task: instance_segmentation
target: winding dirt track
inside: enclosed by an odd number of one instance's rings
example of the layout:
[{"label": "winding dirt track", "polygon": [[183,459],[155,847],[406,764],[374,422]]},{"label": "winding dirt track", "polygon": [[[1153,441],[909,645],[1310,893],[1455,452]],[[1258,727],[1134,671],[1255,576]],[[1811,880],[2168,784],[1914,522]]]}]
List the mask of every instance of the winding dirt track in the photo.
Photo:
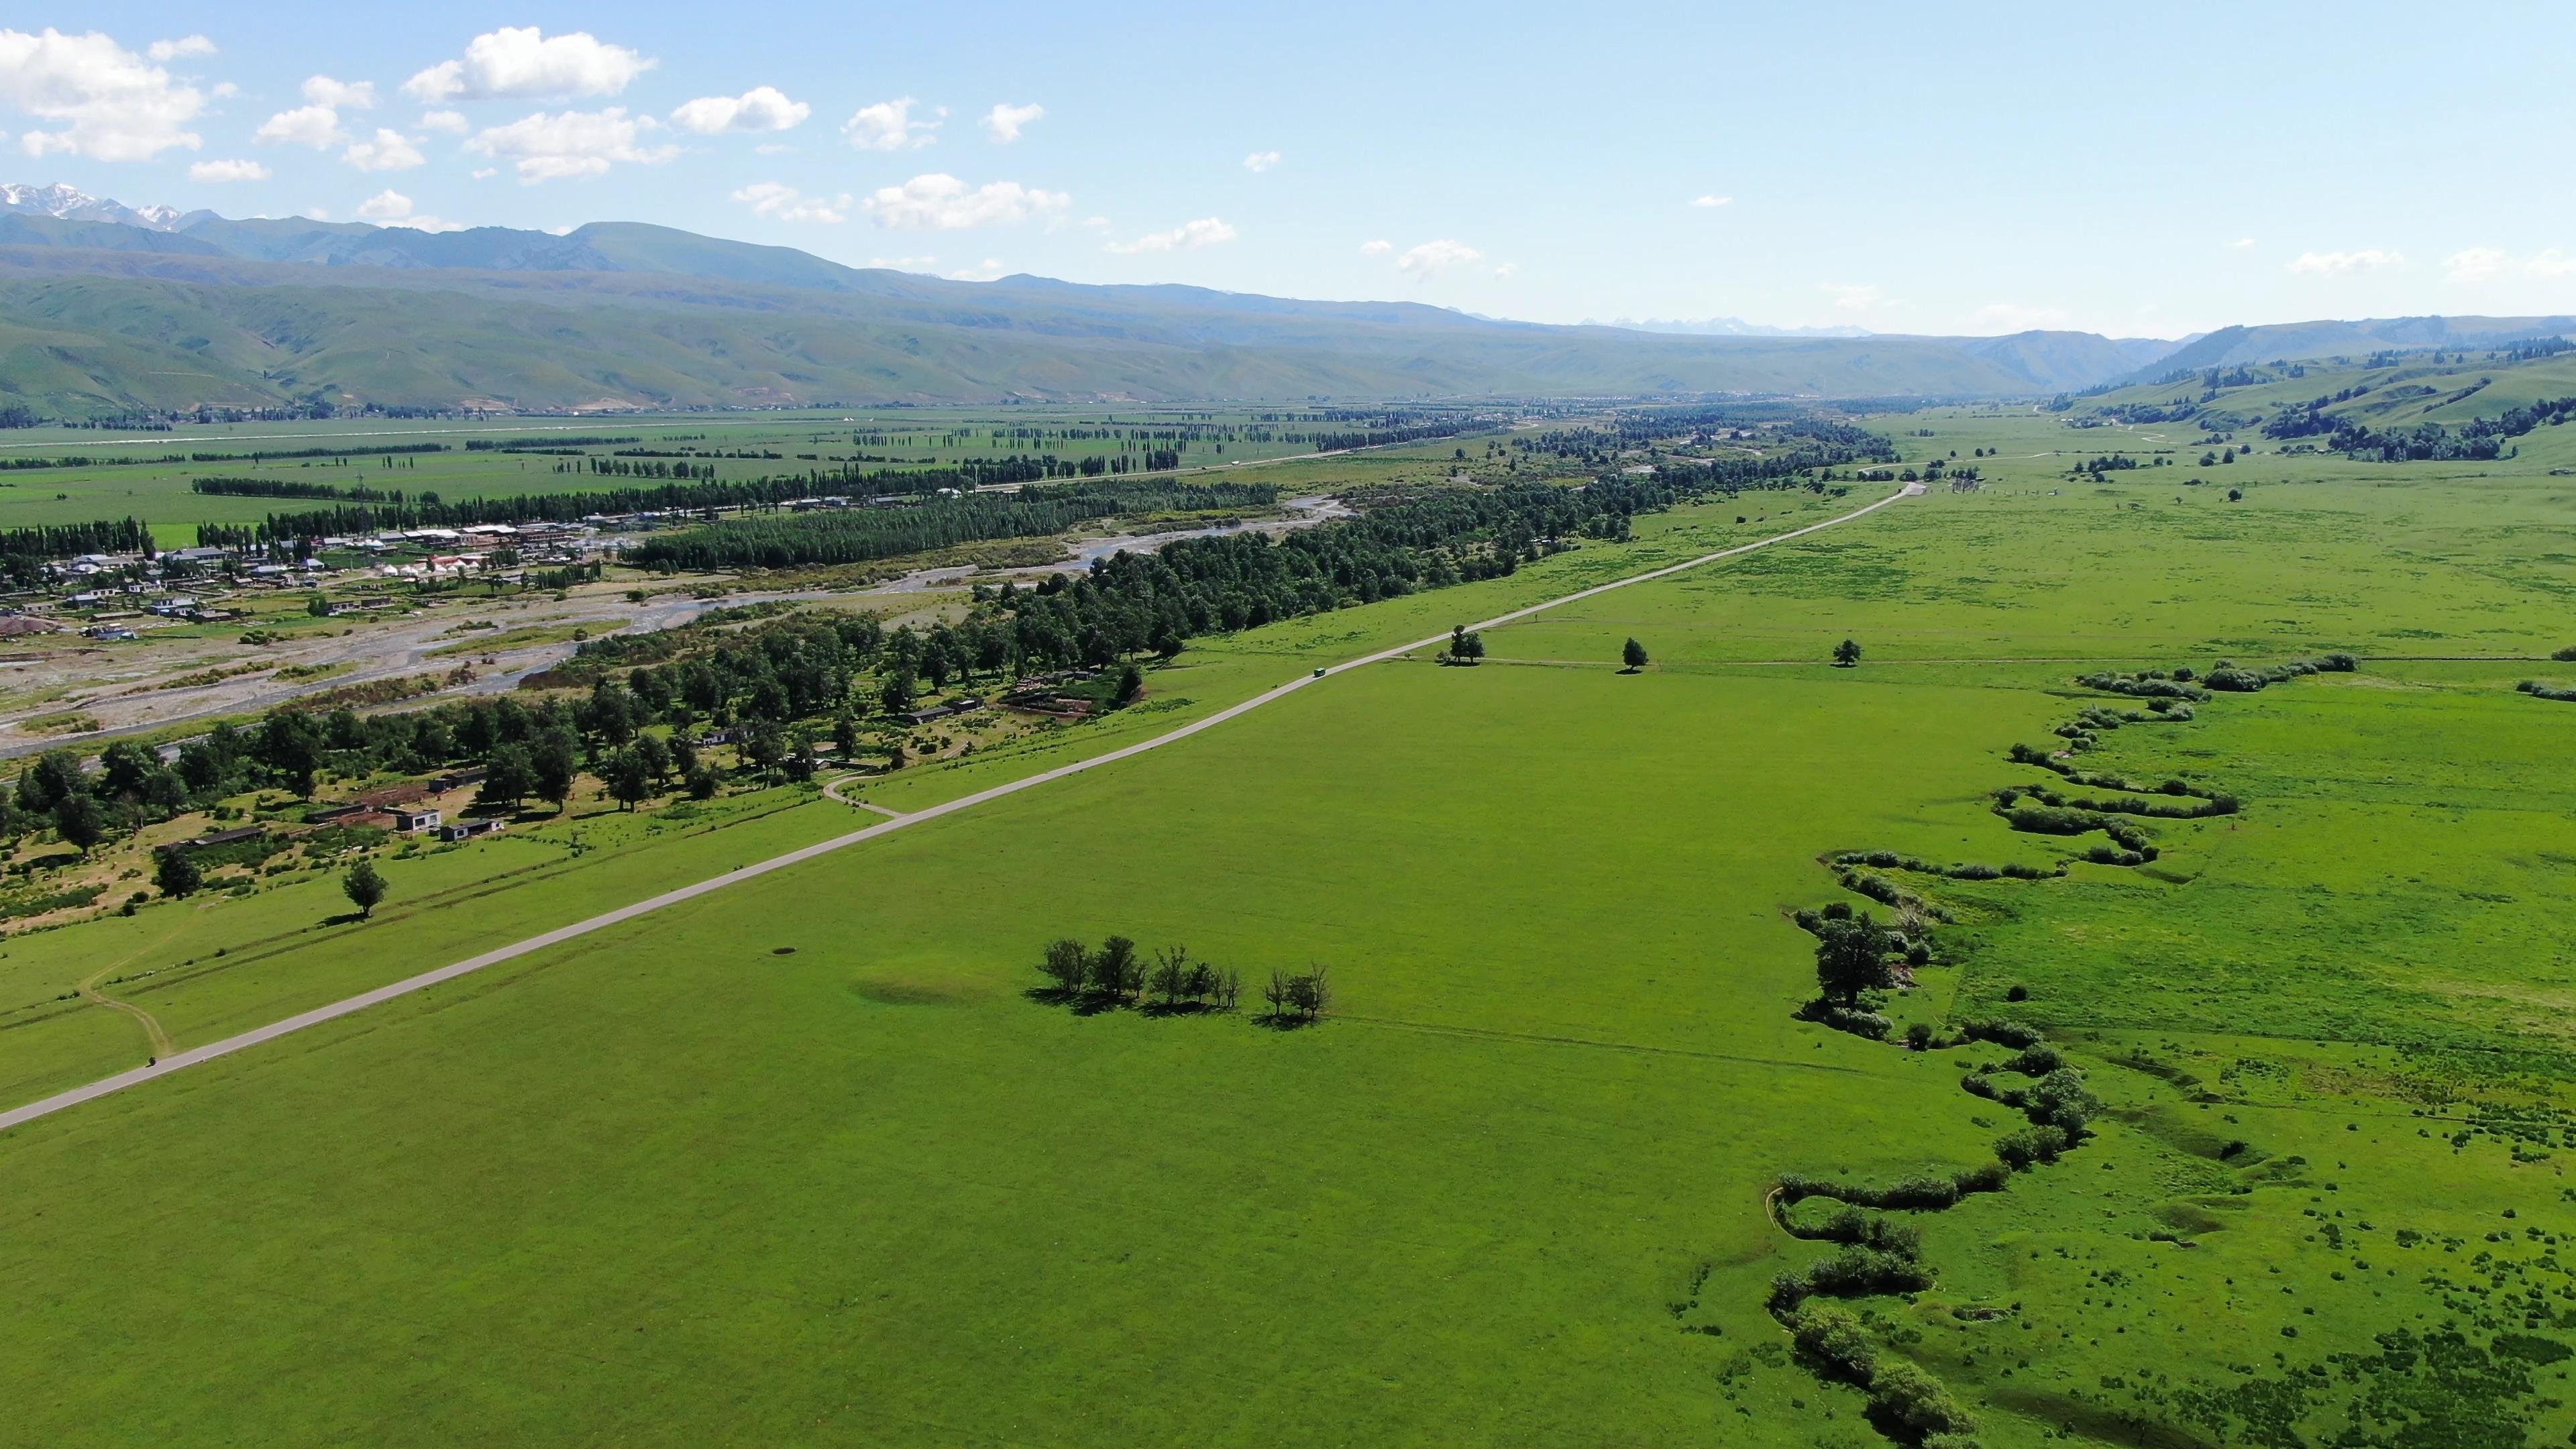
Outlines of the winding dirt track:
[{"label": "winding dirt track", "polygon": [[[162,1058],[151,1065],[112,1076],[0,1113],[0,1131],[262,1044],[687,901],[886,835],[1171,745],[1280,700],[1325,678],[1446,642],[1444,632],[1321,669],[1164,734],[1093,757],[1027,776],[747,866],[264,1026]],[[1919,482],[1848,513],[1801,528],[1575,592],[1469,625],[1474,631],[1494,628],[1619,589],[1667,577],[1846,523],[1926,490]]]}]

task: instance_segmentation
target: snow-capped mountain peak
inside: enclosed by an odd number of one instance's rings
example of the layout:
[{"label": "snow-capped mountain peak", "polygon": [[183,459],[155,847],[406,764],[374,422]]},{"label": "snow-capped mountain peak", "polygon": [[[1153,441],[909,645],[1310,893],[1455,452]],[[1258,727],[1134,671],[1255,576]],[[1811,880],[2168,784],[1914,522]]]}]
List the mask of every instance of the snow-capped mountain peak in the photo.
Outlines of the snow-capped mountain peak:
[{"label": "snow-capped mountain peak", "polygon": [[158,231],[170,231],[183,214],[175,208],[157,205],[135,208],[58,183],[52,185],[0,184],[0,211],[42,215],[67,220],[110,222]]}]

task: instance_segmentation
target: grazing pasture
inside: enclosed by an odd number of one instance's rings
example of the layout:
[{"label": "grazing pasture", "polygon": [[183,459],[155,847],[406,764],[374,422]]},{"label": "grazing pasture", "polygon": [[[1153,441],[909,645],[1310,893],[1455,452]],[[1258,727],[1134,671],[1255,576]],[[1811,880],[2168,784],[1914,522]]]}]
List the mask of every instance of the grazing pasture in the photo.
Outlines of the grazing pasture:
[{"label": "grazing pasture", "polygon": [[[1,1381],[28,1439],[69,1445],[165,1433],[259,1440],[975,1443],[1721,1442],[2510,1443],[2562,1440],[2576,1322],[2567,1033],[2576,795],[2562,766],[2576,713],[2513,689],[2576,635],[2576,493],[2536,444],[2508,463],[2364,465],[2313,455],[2068,476],[2105,431],[1969,409],[1903,417],[1909,459],[1996,449],[1976,492],[1940,489],[1810,538],[1484,631],[1480,665],[1402,659],[1337,676],[1177,745],[865,844],[0,1136]],[[911,810],[1138,734],[1357,654],[1849,508],[1849,501],[1752,494],[1639,519],[1634,543],[1590,542],[1497,579],[1193,642],[1112,725],[881,782],[867,799]],[[1033,999],[1047,942],[1116,934],[1239,968],[1247,980],[1328,965],[1335,1008],[1297,1031],[1234,1014],[1060,1009]],[[1907,900],[1925,956],[1883,1001],[1886,1041],[1810,1021],[1818,907],[1890,914]],[[407,883],[383,911],[295,969],[322,1000],[540,927],[525,895],[459,898],[423,956],[395,926]],[[2240,799],[2237,813],[2130,819],[2154,854],[2127,867],[2080,860],[2104,836],[2017,831],[1992,792],[2037,787],[2140,800]],[[2281,663],[2347,649],[2360,661],[2148,720],[2078,674]],[[2081,1073],[2077,1130],[2018,1172],[1993,1166],[2054,1069]],[[20,1101],[128,1025],[93,1011],[11,1089]],[[638,895],[640,851],[563,875],[551,890]],[[821,801],[739,829],[807,839]],[[1936,1211],[1904,1179],[1990,1185]],[[1836,854],[1880,852],[1945,869],[1832,867]],[[1963,879],[1954,863],[2024,866],[2042,879]]]}]

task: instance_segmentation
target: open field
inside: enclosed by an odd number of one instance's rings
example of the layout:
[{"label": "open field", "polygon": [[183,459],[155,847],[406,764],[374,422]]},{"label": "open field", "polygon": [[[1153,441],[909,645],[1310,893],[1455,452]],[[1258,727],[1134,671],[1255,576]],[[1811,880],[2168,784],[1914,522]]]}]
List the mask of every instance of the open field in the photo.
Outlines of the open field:
[{"label": "open field", "polygon": [[[1149,452],[1170,451],[1170,466],[1199,472],[1310,454],[1328,441],[1370,430],[1366,419],[1316,408],[1031,407],[995,409],[820,410],[812,412],[606,415],[586,418],[394,419],[205,423],[158,433],[47,427],[0,431],[0,529],[135,515],[148,521],[165,548],[194,544],[196,523],[254,524],[270,514],[328,507],[331,500],[206,494],[190,490],[198,478],[252,478],[287,484],[435,493],[447,500],[654,485],[658,480],[592,472],[595,464],[707,466],[726,482],[844,468],[898,474],[1050,454],[1073,465],[1085,458],[1126,458],[1141,469]],[[38,460],[89,459],[90,466],[23,466]],[[341,447],[349,452],[326,456],[279,457]]]},{"label": "open field", "polygon": [[[761,879],[0,1136],[4,1386],[31,1441],[248,1440],[990,1443],[1886,1443],[1852,1387],[1818,1380],[1764,1305],[1774,1277],[1831,1251],[1781,1232],[1765,1197],[1789,1173],[1867,1184],[1985,1164],[2020,1114],[1960,1090],[1961,1069],[2012,1055],[1988,1042],[1918,1052],[1800,1021],[1814,942],[1789,915],[1849,895],[1819,859],[1851,849],[2049,869],[2100,839],[2015,833],[1987,795],[2057,779],[2004,753],[2115,697],[2075,685],[2088,672],[2359,653],[2361,667],[2204,700],[2190,720],[2109,727],[2070,767],[2241,795],[2239,814],[2145,821],[2157,859],[2020,881],[1876,871],[1942,912],[1931,959],[1888,1007],[1898,1029],[2007,1014],[2045,1029],[2102,1100],[2089,1140],[1997,1191],[1917,1214],[1929,1287],[1848,1299],[1875,1351],[1936,1374],[1992,1444],[2536,1444],[2566,1437],[2576,1289],[2558,1241],[2576,1227],[2558,1160],[2576,1148],[2567,1029],[2576,803],[2562,768],[2576,709],[2513,691],[2576,636],[2576,490],[2560,428],[2509,462],[2383,465],[2269,452],[2206,469],[2194,427],[2067,430],[2056,416],[1956,410],[1881,421],[1914,459],[1993,448],[1978,492],[1934,491],[1833,531],[1490,631],[1482,668],[1402,660],[1338,676],[1189,741]],[[262,938],[292,940],[252,971],[174,971],[137,994],[183,1044],[345,994],[851,824],[822,801],[700,836],[594,816],[603,848],[572,857],[563,827],[387,868],[416,914],[293,936],[332,908],[328,881],[9,940],[11,1005],[71,989],[113,945],[142,970]],[[1850,507],[1799,492],[1687,506],[1501,578],[1194,641],[1130,712],[870,786],[866,799],[909,810],[1194,718],[1314,667]],[[1328,964],[1337,1008],[1310,1030],[1267,1031],[1240,1016],[1073,1011],[1030,998],[1045,941],[1120,933],[1238,966],[1248,978]],[[68,1002],[0,1028],[9,1101],[135,1060],[135,1022]],[[2117,449],[2176,464],[2070,479],[2071,461]],[[509,889],[495,864],[540,860],[543,884]],[[1631,636],[1655,662],[1616,672]]]}]

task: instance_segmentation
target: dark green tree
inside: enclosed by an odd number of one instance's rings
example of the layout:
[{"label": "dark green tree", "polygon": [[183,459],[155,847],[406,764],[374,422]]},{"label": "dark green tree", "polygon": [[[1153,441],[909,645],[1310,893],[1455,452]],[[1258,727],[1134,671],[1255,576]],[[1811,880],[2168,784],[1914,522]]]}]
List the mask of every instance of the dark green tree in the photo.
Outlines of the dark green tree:
[{"label": "dark green tree", "polygon": [[1821,995],[1830,1002],[1856,1008],[1863,993],[1891,989],[1896,984],[1893,968],[1886,957],[1894,945],[1890,933],[1866,912],[1847,919],[1827,919],[1818,923],[1816,970]]},{"label": "dark green tree", "polygon": [[612,752],[602,764],[602,777],[610,796],[618,800],[623,809],[631,812],[638,803],[651,797],[654,792],[653,775],[639,750],[628,748]]},{"label": "dark green tree", "polygon": [[1632,637],[1626,640],[1622,652],[1623,663],[1627,672],[1638,672],[1649,662],[1648,652],[1640,642]]},{"label": "dark green tree", "polygon": [[52,813],[53,823],[62,841],[72,845],[85,856],[96,845],[106,838],[106,822],[97,800],[84,790],[62,796],[55,804]]},{"label": "dark green tree", "polygon": [[203,883],[202,873],[184,850],[169,849],[160,852],[156,866],[155,883],[166,897],[184,897],[200,889]]},{"label": "dark green tree", "polygon": [[373,908],[387,896],[388,885],[370,861],[361,860],[344,875],[342,883],[344,892],[352,903],[358,906],[362,920],[371,918]]},{"label": "dark green tree", "polygon": [[1854,667],[1863,655],[1862,647],[1853,639],[1847,638],[1834,648],[1832,655],[1835,664],[1839,667]]}]

